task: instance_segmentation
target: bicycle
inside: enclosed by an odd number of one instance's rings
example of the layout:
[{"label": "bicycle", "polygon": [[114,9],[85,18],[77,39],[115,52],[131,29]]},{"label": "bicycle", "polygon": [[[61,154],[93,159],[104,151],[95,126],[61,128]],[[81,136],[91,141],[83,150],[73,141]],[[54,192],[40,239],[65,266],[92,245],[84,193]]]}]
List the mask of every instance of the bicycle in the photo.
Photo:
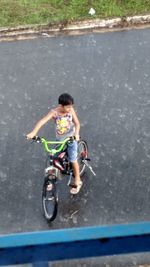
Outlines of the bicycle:
[{"label": "bicycle", "polygon": [[[71,182],[73,175],[73,171],[71,163],[68,161],[67,148],[67,144],[73,142],[75,137],[71,137],[67,138],[63,141],[49,141],[42,137],[36,136],[31,139],[33,142],[42,143],[45,150],[48,154],[46,161],[45,175],[44,180],[42,194],[42,203],[44,215],[47,221],[51,222],[52,221],[56,218],[57,214],[58,206],[58,196],[57,189],[56,185],[58,180],[60,179],[60,175],[63,174],[69,175],[69,177],[67,185],[69,186],[73,186]],[[91,160],[88,157],[88,147],[86,141],[82,140],[81,139],[78,143],[78,157],[77,159],[79,164],[80,170],[80,175],[81,177],[84,173],[86,165],[91,171],[94,175],[96,175],[91,166],[91,165],[87,162]]]}]

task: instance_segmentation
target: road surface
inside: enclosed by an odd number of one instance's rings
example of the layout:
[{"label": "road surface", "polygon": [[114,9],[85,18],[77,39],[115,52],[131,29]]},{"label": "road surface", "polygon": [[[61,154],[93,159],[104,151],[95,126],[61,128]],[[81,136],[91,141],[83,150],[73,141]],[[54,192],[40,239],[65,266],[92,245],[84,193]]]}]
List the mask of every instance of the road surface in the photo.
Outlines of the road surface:
[{"label": "road surface", "polygon": [[[67,36],[55,38],[41,38],[33,40],[0,43],[0,112],[1,116],[0,127],[0,212],[1,216],[0,223],[0,234],[94,225],[102,225],[126,223],[150,220],[150,95],[150,29],[135,30],[92,34],[80,36]],[[81,137],[87,140],[93,167],[97,175],[95,178],[88,170],[83,178],[84,186],[76,197],[70,197],[66,176],[59,184],[60,198],[59,212],[56,221],[49,225],[42,216],[41,193],[43,178],[43,173],[46,155],[41,146],[37,144],[32,144],[25,139],[25,135],[31,131],[36,122],[52,108],[56,106],[58,97],[62,92],[68,92],[75,98],[75,105],[81,124]],[[50,121],[38,134],[49,139],[54,139],[54,125]]]}]

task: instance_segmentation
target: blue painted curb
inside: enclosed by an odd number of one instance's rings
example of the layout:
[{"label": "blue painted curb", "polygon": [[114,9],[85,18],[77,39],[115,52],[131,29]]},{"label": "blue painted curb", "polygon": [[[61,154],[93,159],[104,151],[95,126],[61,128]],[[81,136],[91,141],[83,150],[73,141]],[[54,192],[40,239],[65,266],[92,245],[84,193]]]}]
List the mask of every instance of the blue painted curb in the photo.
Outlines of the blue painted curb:
[{"label": "blue painted curb", "polygon": [[87,240],[92,240],[105,238],[109,238],[131,236],[136,236],[141,235],[150,234],[150,222],[139,222],[141,223],[125,224],[120,225],[100,226],[87,227],[75,228],[63,229],[59,230],[55,230],[36,232],[19,233],[15,234],[5,235],[0,235],[0,248],[9,248],[26,246],[37,245],[54,244],[62,242],[64,243],[67,242]]}]

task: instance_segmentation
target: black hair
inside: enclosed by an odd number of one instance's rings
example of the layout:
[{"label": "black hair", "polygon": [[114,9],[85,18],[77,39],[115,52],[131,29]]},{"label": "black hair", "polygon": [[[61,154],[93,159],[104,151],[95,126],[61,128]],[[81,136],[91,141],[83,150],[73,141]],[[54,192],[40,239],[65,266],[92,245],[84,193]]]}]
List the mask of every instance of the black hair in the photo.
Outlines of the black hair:
[{"label": "black hair", "polygon": [[74,104],[74,100],[72,96],[66,93],[64,93],[60,95],[58,99],[58,103],[64,106],[69,105],[73,105]]}]

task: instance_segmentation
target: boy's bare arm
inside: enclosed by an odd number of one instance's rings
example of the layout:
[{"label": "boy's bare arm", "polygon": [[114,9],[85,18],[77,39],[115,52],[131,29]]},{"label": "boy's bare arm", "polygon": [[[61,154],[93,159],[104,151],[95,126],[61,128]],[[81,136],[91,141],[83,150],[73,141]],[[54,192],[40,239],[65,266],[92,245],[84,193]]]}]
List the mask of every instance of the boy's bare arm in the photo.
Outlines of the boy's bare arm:
[{"label": "boy's bare arm", "polygon": [[75,125],[75,136],[77,141],[79,141],[80,135],[79,137],[80,127],[80,123],[76,113],[74,109],[72,107],[72,111],[73,121]]},{"label": "boy's bare arm", "polygon": [[27,133],[27,138],[30,139],[37,135],[38,132],[42,127],[43,126],[51,119],[52,119],[53,115],[53,111],[50,111],[47,115],[40,120],[38,122],[35,126],[33,130],[28,135]]}]

